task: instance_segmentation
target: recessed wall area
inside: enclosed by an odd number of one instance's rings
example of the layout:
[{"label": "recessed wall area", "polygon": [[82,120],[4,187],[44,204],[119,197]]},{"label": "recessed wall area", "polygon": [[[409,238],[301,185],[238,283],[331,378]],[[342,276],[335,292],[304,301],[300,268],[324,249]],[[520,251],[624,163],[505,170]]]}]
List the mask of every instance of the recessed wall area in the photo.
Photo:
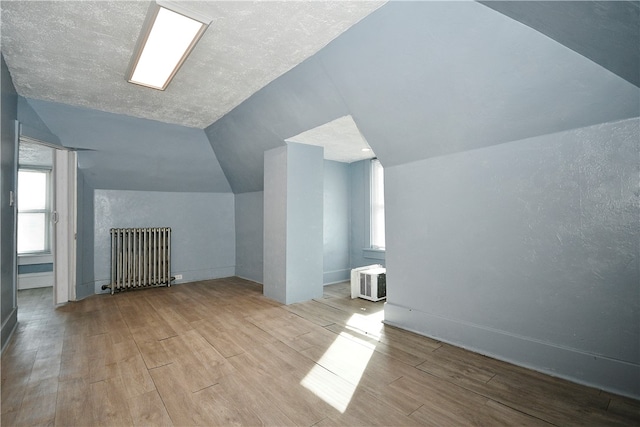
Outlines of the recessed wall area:
[{"label": "recessed wall area", "polygon": [[375,154],[358,129],[356,124],[351,116],[347,115],[301,133],[295,136],[286,139],[285,142],[290,142],[320,146],[324,148],[324,159],[344,163],[350,163],[366,159],[374,158]]},{"label": "recessed wall area", "polygon": [[93,262],[94,270],[93,293],[103,292],[102,285],[110,283],[110,267],[111,241],[109,232],[111,228],[171,227],[172,231],[172,252],[171,269],[173,275],[180,274],[183,278],[172,283],[190,282],[212,278],[228,277],[235,275],[235,241],[234,196],[230,193],[206,193],[150,192],[111,190],[94,190],[94,245]]}]

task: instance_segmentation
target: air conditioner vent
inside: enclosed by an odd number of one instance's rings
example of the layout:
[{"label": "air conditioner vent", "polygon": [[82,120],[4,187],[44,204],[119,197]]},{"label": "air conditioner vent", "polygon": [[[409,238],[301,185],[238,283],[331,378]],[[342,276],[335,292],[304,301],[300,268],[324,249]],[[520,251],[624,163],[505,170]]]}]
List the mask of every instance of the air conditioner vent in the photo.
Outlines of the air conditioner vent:
[{"label": "air conditioner vent", "polygon": [[378,301],[386,298],[386,268],[376,268],[357,272],[359,273],[359,297],[365,299],[372,301]]}]

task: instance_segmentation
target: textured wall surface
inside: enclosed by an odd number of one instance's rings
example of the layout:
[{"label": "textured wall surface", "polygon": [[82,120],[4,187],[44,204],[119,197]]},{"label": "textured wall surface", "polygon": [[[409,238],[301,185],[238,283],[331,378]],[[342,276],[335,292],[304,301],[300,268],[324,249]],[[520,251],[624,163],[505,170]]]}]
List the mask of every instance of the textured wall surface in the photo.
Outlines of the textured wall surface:
[{"label": "textured wall surface", "polygon": [[384,319],[427,335],[531,367],[626,394],[640,396],[640,220],[638,177],[640,160],[639,119],[620,121],[417,162],[386,169],[386,186],[388,299]]},{"label": "textured wall surface", "polygon": [[350,258],[349,254],[350,242],[350,213],[351,207],[349,177],[349,164],[330,161],[324,161],[324,191],[323,222],[324,274],[323,283],[326,284],[349,280],[350,274]]},{"label": "textured wall surface", "polygon": [[186,193],[103,190],[95,190],[94,245],[95,292],[101,292],[101,286],[110,280],[110,228],[145,227],[172,227],[172,260],[171,265],[172,275],[182,274],[184,278],[173,283],[177,283],[231,276],[235,274],[235,238],[234,195],[229,193]]},{"label": "textured wall surface", "polygon": [[236,275],[259,283],[263,283],[263,262],[264,204],[263,200],[264,196],[264,192],[254,192],[252,193],[244,193],[235,195],[235,215],[236,237]]},{"label": "textured wall surface", "polygon": [[17,118],[17,95],[9,72],[3,57],[0,53],[1,112],[0,169],[1,176],[0,183],[0,282],[1,341],[1,345],[3,349],[17,321],[17,314],[15,302],[14,277],[15,268],[14,257],[16,250],[14,242],[14,228],[15,220],[14,207],[9,206],[9,191],[15,191],[15,127],[14,123]]}]

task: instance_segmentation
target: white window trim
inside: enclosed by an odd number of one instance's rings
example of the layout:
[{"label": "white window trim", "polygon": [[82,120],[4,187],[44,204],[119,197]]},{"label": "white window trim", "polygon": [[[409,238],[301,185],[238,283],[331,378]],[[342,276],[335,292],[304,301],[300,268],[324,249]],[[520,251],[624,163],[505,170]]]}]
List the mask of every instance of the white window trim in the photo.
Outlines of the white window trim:
[{"label": "white window trim", "polygon": [[[385,251],[386,241],[384,235],[385,231],[384,198],[384,170],[378,159],[372,159],[370,165],[370,189],[369,193],[370,197],[370,250],[381,251]],[[380,227],[376,228],[376,221],[382,220],[382,245],[379,244],[379,240],[376,236],[376,231],[380,231]],[[382,205],[382,218],[377,218],[376,211],[376,204],[381,203]],[[381,201],[379,199],[376,194],[376,189],[380,188],[381,194]],[[383,173],[379,182],[376,182],[379,173]]]},{"label": "white window trim", "polygon": [[[44,209],[20,209],[19,200],[18,201],[17,208],[18,219],[21,213],[45,213],[45,249],[41,251],[30,251],[18,252],[18,257],[48,255],[52,255],[51,246],[52,241],[51,237],[52,229],[51,225],[52,203],[53,191],[52,184],[52,168],[47,166],[25,165],[19,165],[18,170],[18,176],[20,171],[29,171],[46,173],[46,183],[47,189],[46,200]],[[18,199],[20,196],[18,193]]]}]

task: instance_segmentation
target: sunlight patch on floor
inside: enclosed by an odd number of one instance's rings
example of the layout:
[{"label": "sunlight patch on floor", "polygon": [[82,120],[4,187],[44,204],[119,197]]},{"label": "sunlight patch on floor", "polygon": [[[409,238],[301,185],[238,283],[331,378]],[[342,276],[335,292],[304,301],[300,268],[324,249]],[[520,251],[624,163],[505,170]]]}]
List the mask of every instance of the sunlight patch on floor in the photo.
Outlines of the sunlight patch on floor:
[{"label": "sunlight patch on floor", "polygon": [[351,316],[346,326],[346,329],[369,337],[374,339],[379,340],[384,326],[383,322],[384,318],[384,311],[379,311],[371,314],[361,314],[357,313]]},{"label": "sunlight patch on floor", "polygon": [[359,338],[358,334],[378,339],[372,334],[376,327],[372,326],[380,315],[378,312],[371,315],[354,314],[347,323],[345,332],[341,332],[336,339],[301,382],[302,385],[341,413],[345,412],[356,390],[364,372],[375,349],[375,343]]}]

